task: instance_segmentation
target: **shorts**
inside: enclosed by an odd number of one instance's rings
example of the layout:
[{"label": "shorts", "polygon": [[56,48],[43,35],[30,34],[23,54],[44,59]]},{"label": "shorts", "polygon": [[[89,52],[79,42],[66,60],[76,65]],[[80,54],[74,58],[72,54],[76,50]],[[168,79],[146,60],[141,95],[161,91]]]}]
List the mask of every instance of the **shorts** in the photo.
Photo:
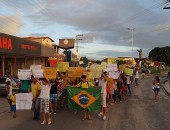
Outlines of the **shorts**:
[{"label": "shorts", "polygon": [[54,102],[53,103],[57,102],[57,98],[58,98],[57,94],[50,94],[50,102]]},{"label": "shorts", "polygon": [[49,113],[49,99],[41,99],[40,102],[40,112]]},{"label": "shorts", "polygon": [[111,92],[110,85],[109,87],[107,84],[106,89],[107,94],[110,94]]},{"label": "shorts", "polygon": [[160,90],[160,88],[154,87],[153,91],[158,93]]},{"label": "shorts", "polygon": [[14,112],[16,112],[16,105],[12,105],[11,107],[11,111]]},{"label": "shorts", "polygon": [[106,107],[106,94],[101,93],[102,101],[101,105],[103,106],[101,107]]}]

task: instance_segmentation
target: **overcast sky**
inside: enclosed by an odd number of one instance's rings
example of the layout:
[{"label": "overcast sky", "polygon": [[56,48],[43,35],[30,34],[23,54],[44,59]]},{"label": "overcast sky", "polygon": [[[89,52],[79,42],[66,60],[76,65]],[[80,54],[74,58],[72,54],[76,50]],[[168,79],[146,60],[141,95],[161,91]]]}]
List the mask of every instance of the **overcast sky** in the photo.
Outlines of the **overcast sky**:
[{"label": "overcast sky", "polygon": [[14,35],[21,37],[30,36],[48,36],[54,39],[55,43],[58,44],[60,38],[75,38],[79,34],[83,34],[82,38],[83,40],[79,41],[79,51],[81,56],[85,56],[92,59],[100,59],[108,57],[127,56],[132,56],[132,44],[131,31],[127,28],[134,28],[134,46],[133,52],[135,57],[138,57],[137,49],[142,48],[143,50],[143,57],[147,57],[150,50],[156,47],[170,46],[170,10],[163,10],[163,7],[170,6],[169,2],[166,5],[166,0],[0,0],[0,24],[1,32]]}]

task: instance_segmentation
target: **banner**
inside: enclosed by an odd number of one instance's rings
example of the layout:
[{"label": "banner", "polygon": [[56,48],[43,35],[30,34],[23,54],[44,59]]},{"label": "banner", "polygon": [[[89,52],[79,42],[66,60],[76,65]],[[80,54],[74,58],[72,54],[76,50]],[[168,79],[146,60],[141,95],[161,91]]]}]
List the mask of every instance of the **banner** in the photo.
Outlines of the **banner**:
[{"label": "banner", "polygon": [[81,77],[83,73],[84,69],[81,67],[69,67],[68,72],[68,77]]},{"label": "banner", "polygon": [[107,61],[108,64],[112,64],[116,63],[116,59],[114,58],[108,58]]},{"label": "banner", "polygon": [[127,75],[132,76],[133,74],[133,69],[127,68],[125,68],[124,73]]},{"label": "banner", "polygon": [[57,75],[57,68],[51,67],[45,67],[43,68],[45,77],[49,79],[56,79]]},{"label": "banner", "polygon": [[119,72],[116,72],[112,71],[114,72],[109,72],[109,77],[115,79],[119,79],[117,78],[121,75],[120,74]]},{"label": "banner", "polygon": [[99,111],[101,108],[101,88],[98,87],[94,88],[89,88],[85,89],[79,88],[67,87],[68,97],[68,107],[75,110],[83,110],[85,109],[89,111]]},{"label": "banner", "polygon": [[32,74],[31,70],[23,69],[18,69],[18,79],[23,80],[31,80],[31,76]]},{"label": "banner", "polygon": [[44,77],[43,74],[43,70],[41,69],[37,69],[39,70],[32,70],[32,73],[35,78],[43,78]]},{"label": "banner", "polygon": [[18,93],[20,94],[15,94],[16,100],[16,109],[19,110],[31,110],[32,104],[32,100],[33,96],[32,98],[32,93]]},{"label": "banner", "polygon": [[68,71],[69,66],[69,62],[59,62],[57,66],[58,71],[61,72],[66,72],[67,69]]}]

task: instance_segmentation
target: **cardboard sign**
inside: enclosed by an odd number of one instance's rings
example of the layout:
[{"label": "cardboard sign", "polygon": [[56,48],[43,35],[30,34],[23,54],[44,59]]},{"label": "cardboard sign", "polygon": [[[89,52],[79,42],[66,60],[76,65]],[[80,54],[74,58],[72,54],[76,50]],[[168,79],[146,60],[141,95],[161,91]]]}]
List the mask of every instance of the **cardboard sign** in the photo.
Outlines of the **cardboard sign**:
[{"label": "cardboard sign", "polygon": [[34,70],[41,69],[41,65],[31,65],[30,68],[32,70]]},{"label": "cardboard sign", "polygon": [[119,65],[119,67],[120,71],[124,71],[126,66],[126,64],[121,64],[123,65]]},{"label": "cardboard sign", "polygon": [[68,77],[81,77],[84,71],[82,67],[69,67],[68,73]]},{"label": "cardboard sign", "polygon": [[69,66],[69,62],[59,62],[57,66],[58,71],[61,72],[66,72],[68,70]]},{"label": "cardboard sign", "polygon": [[57,68],[53,67],[45,67],[43,68],[44,72],[44,76],[49,79],[56,79],[57,75]]},{"label": "cardboard sign", "polygon": [[44,77],[43,74],[43,70],[41,69],[37,69],[39,70],[32,70],[32,73],[35,78],[43,78]]},{"label": "cardboard sign", "polygon": [[103,68],[102,67],[101,65],[95,64],[90,66],[90,70],[94,78],[100,78],[102,73]]},{"label": "cardboard sign", "polygon": [[127,75],[132,76],[133,74],[133,69],[127,68],[125,68],[124,73]]},{"label": "cardboard sign", "polygon": [[107,63],[106,62],[102,62],[101,65],[102,68],[105,69],[107,68]]},{"label": "cardboard sign", "polygon": [[32,98],[32,93],[20,93],[15,95],[16,97],[16,109],[19,110],[31,110],[32,104],[32,100],[33,96]]},{"label": "cardboard sign", "polygon": [[31,78],[32,73],[31,70],[23,69],[18,69],[18,78],[21,80],[30,80]]}]

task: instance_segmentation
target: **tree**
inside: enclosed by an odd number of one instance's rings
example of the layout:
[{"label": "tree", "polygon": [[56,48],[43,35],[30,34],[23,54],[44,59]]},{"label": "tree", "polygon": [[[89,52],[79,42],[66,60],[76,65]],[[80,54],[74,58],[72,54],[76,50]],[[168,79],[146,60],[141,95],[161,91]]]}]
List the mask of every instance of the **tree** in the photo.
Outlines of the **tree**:
[{"label": "tree", "polygon": [[82,57],[81,56],[80,61],[83,61],[83,63],[88,64],[89,61],[87,57]]},{"label": "tree", "polygon": [[148,56],[150,60],[155,61],[165,62],[166,65],[170,65],[170,46],[165,46],[167,47],[161,47],[163,48],[157,47],[153,49],[149,52],[149,56]]}]

